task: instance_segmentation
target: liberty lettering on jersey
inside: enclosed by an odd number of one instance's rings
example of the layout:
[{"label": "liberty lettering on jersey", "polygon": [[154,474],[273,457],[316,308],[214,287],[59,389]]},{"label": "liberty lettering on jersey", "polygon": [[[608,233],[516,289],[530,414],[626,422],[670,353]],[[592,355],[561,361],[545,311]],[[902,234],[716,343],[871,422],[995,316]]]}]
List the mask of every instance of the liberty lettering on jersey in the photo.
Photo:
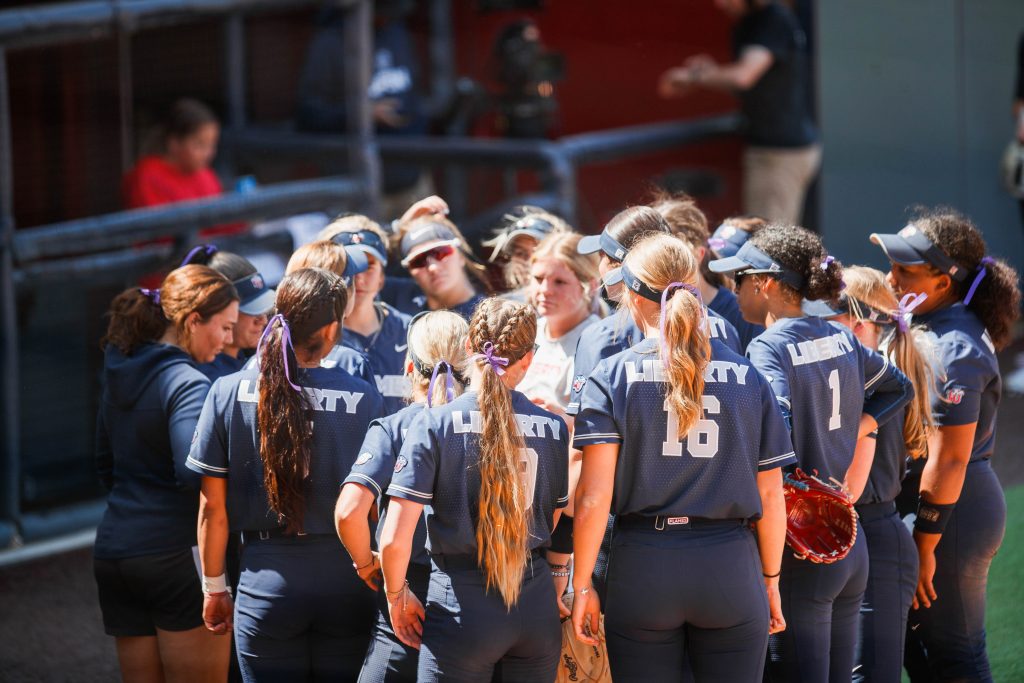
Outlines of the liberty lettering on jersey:
[{"label": "liberty lettering on jersey", "polygon": [[[520,430],[523,437],[549,437],[557,440],[561,439],[560,423],[558,419],[541,416],[514,414]],[[453,411],[452,416],[454,432],[458,434],[471,433],[482,433],[482,414],[478,411]]]},{"label": "liberty lettering on jersey", "polygon": [[840,333],[811,340],[804,341],[794,344],[785,344],[794,366],[809,364],[831,359],[853,352],[853,346],[850,340],[844,335]]},{"label": "liberty lettering on jersey", "polygon": [[[749,366],[739,364],[728,361],[713,360],[708,362],[704,374],[705,383],[725,383],[733,381],[738,384],[745,385]],[[645,359],[639,363],[632,361],[624,362],[627,385],[636,382],[666,382],[663,363],[658,359]]]},{"label": "liberty lettering on jersey", "polygon": [[403,375],[374,375],[378,390],[382,396],[389,397],[405,397],[410,395],[411,384],[408,378]]},{"label": "liberty lettering on jersey", "polygon": [[[363,397],[364,393],[338,390],[303,387],[303,391],[316,411],[336,412],[338,408],[340,399],[345,408],[346,414],[355,414],[359,403]],[[250,380],[242,380],[239,384],[237,398],[238,402],[249,403],[257,403],[259,399],[258,383]]]}]

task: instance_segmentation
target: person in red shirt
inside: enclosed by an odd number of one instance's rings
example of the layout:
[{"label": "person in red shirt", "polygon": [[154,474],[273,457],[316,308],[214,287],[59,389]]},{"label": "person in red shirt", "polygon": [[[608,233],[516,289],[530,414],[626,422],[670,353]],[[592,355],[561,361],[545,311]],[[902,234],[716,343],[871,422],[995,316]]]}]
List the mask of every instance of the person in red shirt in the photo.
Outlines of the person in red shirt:
[{"label": "person in red shirt", "polygon": [[[123,189],[126,207],[130,209],[141,208],[220,195],[224,192],[220,181],[210,166],[216,153],[220,130],[218,119],[208,107],[197,100],[185,98],[174,103],[161,130],[160,153],[146,155],[140,158],[135,167],[126,174]],[[234,233],[244,230],[244,224],[231,224],[210,228],[200,233],[202,237]]]}]

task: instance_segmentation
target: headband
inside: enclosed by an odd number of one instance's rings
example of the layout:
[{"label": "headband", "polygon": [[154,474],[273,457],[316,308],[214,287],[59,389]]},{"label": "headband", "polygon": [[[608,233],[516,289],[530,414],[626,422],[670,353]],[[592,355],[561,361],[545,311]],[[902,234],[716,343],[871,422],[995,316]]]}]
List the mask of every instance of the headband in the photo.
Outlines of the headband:
[{"label": "headband", "polygon": [[205,256],[207,260],[218,252],[218,247],[213,244],[201,244],[194,247],[190,250],[182,261],[179,267],[183,267],[192,263],[192,259],[201,252],[205,253]]},{"label": "headband", "polygon": [[161,303],[160,289],[155,289],[139,288],[139,292],[151,300],[152,303],[159,306]]}]

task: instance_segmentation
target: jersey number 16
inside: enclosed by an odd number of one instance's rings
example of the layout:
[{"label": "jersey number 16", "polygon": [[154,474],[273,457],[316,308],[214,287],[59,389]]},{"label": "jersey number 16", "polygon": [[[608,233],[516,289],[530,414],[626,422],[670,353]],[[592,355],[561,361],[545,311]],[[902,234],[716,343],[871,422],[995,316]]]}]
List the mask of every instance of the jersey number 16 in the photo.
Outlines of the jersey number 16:
[{"label": "jersey number 16", "polygon": [[[701,458],[711,458],[717,454],[719,447],[719,426],[714,420],[701,417],[686,433],[687,451],[692,457]],[[666,414],[666,439],[663,443],[662,456],[682,457],[682,445],[678,432],[679,418],[666,400],[664,407]],[[720,402],[717,397],[709,395],[702,395],[702,401],[703,411],[710,415],[720,414],[721,410]]]}]

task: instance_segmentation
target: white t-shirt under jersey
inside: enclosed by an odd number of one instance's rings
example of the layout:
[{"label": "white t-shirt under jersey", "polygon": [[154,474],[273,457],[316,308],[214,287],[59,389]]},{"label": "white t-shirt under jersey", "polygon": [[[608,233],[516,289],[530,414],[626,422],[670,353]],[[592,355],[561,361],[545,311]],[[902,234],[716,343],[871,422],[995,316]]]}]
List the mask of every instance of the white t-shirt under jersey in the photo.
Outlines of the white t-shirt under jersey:
[{"label": "white t-shirt under jersey", "polygon": [[564,411],[569,402],[575,353],[579,340],[586,328],[600,320],[598,316],[592,314],[571,330],[555,341],[548,337],[546,319],[541,318],[538,322],[537,343],[539,347],[527,372],[516,389],[532,399],[539,397],[558,404]]}]

